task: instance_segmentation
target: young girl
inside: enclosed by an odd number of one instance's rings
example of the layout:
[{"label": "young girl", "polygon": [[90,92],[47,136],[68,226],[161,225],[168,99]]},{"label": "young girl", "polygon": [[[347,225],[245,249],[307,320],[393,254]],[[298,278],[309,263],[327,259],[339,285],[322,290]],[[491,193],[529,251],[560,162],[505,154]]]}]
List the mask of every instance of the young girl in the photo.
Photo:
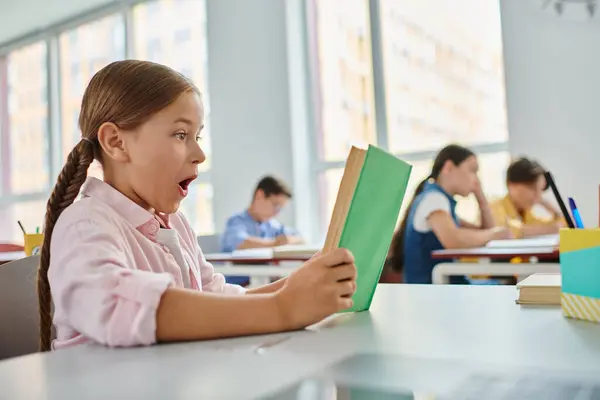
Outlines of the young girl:
[{"label": "young girl", "polygon": [[[244,291],[241,287],[226,284],[223,276],[215,273],[197,245],[196,236],[183,216],[177,210],[205,157],[198,140],[203,127],[203,108],[198,89],[182,75],[164,66],[148,62],[129,60],[111,63],[92,78],[83,97],[79,122],[82,138],[69,155],[48,203],[38,280],[41,341],[41,351],[51,349],[51,306],[54,299],[54,321],[56,336],[52,349],[91,341],[111,346],[147,345],[160,341],[207,339],[299,329],[316,322],[333,313],[351,306],[356,272],[352,255],[343,249],[314,257],[287,278],[261,288]],[[95,158],[103,165],[104,181],[86,177],[88,168]],[[79,193],[83,197],[73,204]]]},{"label": "young girl", "polygon": [[[504,228],[494,228],[494,222],[486,199],[482,191],[478,176],[478,162],[473,152],[466,148],[456,145],[449,145],[441,150],[435,158],[431,173],[418,187],[398,230],[395,235],[390,254],[389,263],[394,270],[403,272],[404,283],[432,283],[432,272],[435,265],[441,261],[431,258],[431,252],[435,250],[483,246],[492,239],[510,238],[510,232]],[[467,196],[472,193],[474,194],[479,205],[481,216],[481,226],[477,226],[462,220],[456,215],[456,195]],[[469,283],[464,277],[451,277],[451,283]]]}]

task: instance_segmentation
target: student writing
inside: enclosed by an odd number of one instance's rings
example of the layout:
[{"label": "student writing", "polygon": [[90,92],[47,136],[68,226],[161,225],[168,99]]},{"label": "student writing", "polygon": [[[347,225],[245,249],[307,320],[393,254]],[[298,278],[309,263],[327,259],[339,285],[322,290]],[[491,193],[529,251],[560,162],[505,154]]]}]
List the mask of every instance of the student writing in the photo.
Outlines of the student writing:
[{"label": "student writing", "polygon": [[[439,152],[434,161],[430,175],[420,183],[392,242],[388,263],[393,269],[403,272],[404,283],[423,283],[428,284],[432,282],[432,270],[439,261],[432,258],[430,253],[434,250],[483,246],[492,239],[501,239],[511,237],[510,231],[504,228],[496,228],[486,198],[483,193],[478,176],[478,162],[473,152],[466,148],[456,145],[448,145]],[[456,212],[456,203],[455,196],[467,196],[472,193],[476,196],[481,216],[481,225],[477,226],[459,218]],[[464,277],[451,277],[451,283],[469,283]]]},{"label": "student writing", "polygon": [[285,226],[275,219],[278,214],[286,205],[292,197],[292,192],[283,181],[271,176],[265,176],[260,180],[255,188],[251,204],[246,210],[234,215],[228,219],[222,238],[222,252],[229,252],[239,249],[272,247],[287,244],[297,244],[302,243],[302,238],[294,229]]},{"label": "student writing", "polygon": [[[558,233],[560,229],[566,225],[563,216],[558,210],[542,197],[544,191],[548,187],[544,174],[544,169],[536,162],[522,157],[511,162],[506,172],[507,196],[490,204],[496,225],[509,227],[516,238]],[[539,217],[532,211],[537,204],[548,212],[549,217]]]},{"label": "student writing", "polygon": [[[38,279],[41,350],[51,349],[51,304],[54,299],[54,321],[56,336],[52,349],[91,341],[111,346],[149,345],[158,341],[205,339],[282,331],[304,327],[351,305],[350,295],[354,292],[356,271],[351,253],[343,249],[314,257],[287,278],[263,287],[246,291],[238,286],[226,284],[224,279],[205,259],[188,222],[177,210],[205,157],[198,141],[204,124],[204,111],[198,89],[182,75],[164,66],[148,62],[128,60],[110,63],[93,77],[84,93],[79,121],[82,138],[69,154],[48,202]],[[92,178],[86,180],[88,168],[96,158],[104,169],[104,181]],[[73,202],[81,192],[82,199]]]},{"label": "student writing", "polygon": [[[292,193],[288,186],[280,179],[270,176],[264,176],[258,183],[255,189],[250,206],[244,211],[236,214],[228,219],[221,240],[221,251],[228,253],[239,249],[266,248],[288,244],[299,244],[303,242],[301,236],[292,228],[285,226],[275,219],[278,214],[286,205],[292,197]],[[248,285],[250,276],[227,276],[227,282],[242,285]]]}]

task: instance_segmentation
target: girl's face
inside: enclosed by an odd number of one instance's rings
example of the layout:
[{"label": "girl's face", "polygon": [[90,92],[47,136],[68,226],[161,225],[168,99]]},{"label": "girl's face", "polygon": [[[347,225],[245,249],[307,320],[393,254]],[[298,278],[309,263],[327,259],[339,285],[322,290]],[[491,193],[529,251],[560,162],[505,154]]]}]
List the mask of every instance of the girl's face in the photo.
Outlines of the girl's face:
[{"label": "girl's face", "polygon": [[479,184],[478,172],[479,168],[477,159],[474,155],[469,157],[457,166],[450,161],[446,161],[445,172],[446,178],[451,188],[452,187],[455,194],[465,197],[469,195],[475,191]]},{"label": "girl's face", "polygon": [[111,158],[109,166],[105,166],[105,180],[142,207],[151,211],[171,214],[177,211],[181,202],[187,195],[190,183],[198,176],[197,168],[206,158],[199,143],[204,123],[203,106],[198,95],[192,92],[186,92],[170,105],[152,116],[149,120],[134,131],[119,133],[121,152]]}]

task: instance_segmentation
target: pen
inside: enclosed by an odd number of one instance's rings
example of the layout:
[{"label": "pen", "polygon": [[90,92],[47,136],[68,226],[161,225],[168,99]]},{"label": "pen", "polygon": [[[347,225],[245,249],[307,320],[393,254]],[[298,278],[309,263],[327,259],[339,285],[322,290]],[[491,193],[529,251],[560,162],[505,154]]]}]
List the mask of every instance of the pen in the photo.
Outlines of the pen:
[{"label": "pen", "polygon": [[572,214],[575,221],[576,228],[580,228],[580,229],[584,228],[582,220],[579,212],[575,202],[573,198],[569,197],[568,199],[569,201],[569,205],[571,209]]},{"label": "pen", "polygon": [[19,221],[17,221],[18,224],[24,235],[26,235],[26,232],[21,222]]}]

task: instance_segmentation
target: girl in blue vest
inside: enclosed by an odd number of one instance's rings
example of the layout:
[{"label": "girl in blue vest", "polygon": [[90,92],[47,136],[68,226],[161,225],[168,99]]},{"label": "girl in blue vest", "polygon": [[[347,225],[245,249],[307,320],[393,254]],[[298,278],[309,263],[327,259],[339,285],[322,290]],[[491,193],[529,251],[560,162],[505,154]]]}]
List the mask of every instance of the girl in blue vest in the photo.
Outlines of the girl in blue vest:
[{"label": "girl in blue vest", "polygon": [[[479,247],[494,239],[506,239],[511,237],[510,231],[502,227],[496,227],[487,200],[483,194],[478,176],[478,162],[474,152],[464,147],[452,144],[445,147],[436,155],[430,175],[419,184],[393,241],[389,261],[390,266],[395,270],[403,273],[404,283],[432,284],[432,270],[437,263],[450,260],[434,260],[431,256],[432,250]],[[458,195],[465,197],[474,194],[480,208],[481,226],[474,225],[459,218],[456,213],[456,201],[454,197]],[[467,284],[470,282],[464,277],[451,277],[451,284]]]}]

